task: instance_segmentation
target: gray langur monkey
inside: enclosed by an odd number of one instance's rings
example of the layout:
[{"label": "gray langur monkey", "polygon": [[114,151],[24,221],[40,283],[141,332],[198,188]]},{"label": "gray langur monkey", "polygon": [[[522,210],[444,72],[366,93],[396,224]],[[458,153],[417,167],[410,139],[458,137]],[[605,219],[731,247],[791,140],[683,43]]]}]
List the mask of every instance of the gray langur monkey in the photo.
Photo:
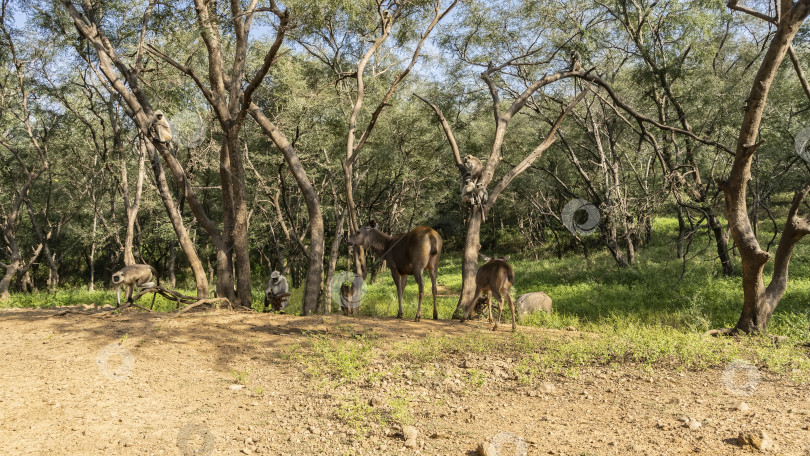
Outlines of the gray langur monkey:
[{"label": "gray langur monkey", "polygon": [[481,176],[483,169],[481,161],[477,158],[471,155],[467,155],[464,161],[464,165],[466,169],[469,174],[470,179],[475,183],[477,183]]},{"label": "gray langur monkey", "polygon": [[466,205],[472,206],[478,204],[476,196],[476,185],[470,177],[466,177],[461,189],[461,194],[462,202]]},{"label": "gray langur monkey", "polygon": [[483,211],[483,206],[487,203],[488,199],[488,193],[482,182],[475,185],[475,198],[478,204],[482,206]]},{"label": "gray langur monkey", "polygon": [[574,71],[578,72],[582,70],[581,62],[581,58],[579,52],[575,50],[573,50],[570,55],[570,71]]},{"label": "gray langur monkey", "polygon": [[154,111],[152,120],[149,128],[152,136],[154,138],[161,143],[168,143],[173,139],[171,127],[167,119],[162,110]]},{"label": "gray langur monkey", "polygon": [[485,211],[484,207],[488,200],[488,193],[483,183],[477,183],[475,186],[475,198],[476,204],[480,205],[481,211],[481,216],[484,223],[486,220],[485,215]]},{"label": "gray langur monkey", "polygon": [[[157,271],[154,267],[146,264],[135,264],[123,268],[112,275],[112,283],[117,286],[117,308],[121,306],[120,296],[122,286],[127,286],[127,305],[133,304],[133,291],[136,286],[140,288],[151,288],[160,283]],[[155,296],[153,296],[152,305],[154,305]],[[156,283],[150,280],[154,277]]]},{"label": "gray langur monkey", "polygon": [[286,278],[277,271],[273,271],[265,293],[265,310],[266,312],[269,305],[272,311],[279,311],[285,309],[288,304],[290,295],[289,288]]}]

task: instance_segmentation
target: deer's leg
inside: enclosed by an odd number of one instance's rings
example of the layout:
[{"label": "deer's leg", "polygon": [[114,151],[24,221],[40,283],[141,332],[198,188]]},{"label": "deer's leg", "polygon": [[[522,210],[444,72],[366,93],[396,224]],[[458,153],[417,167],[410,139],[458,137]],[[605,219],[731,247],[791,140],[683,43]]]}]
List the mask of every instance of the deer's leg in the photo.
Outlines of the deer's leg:
[{"label": "deer's leg", "polygon": [[512,313],[512,331],[516,331],[516,323],[515,308],[508,290],[504,293],[505,299],[506,299]]},{"label": "deer's leg", "polygon": [[[497,329],[501,319],[501,311],[503,298],[501,294],[497,291],[493,289],[490,293],[490,298],[495,298],[498,302],[498,310],[499,314],[497,319],[494,324],[492,331]],[[490,309],[490,315],[492,315],[491,308]]]},{"label": "deer's leg", "polygon": [[397,318],[403,318],[403,308],[402,304],[404,287],[405,287],[405,280],[402,279],[406,276],[400,276],[396,270],[392,269],[391,272],[393,280],[397,289],[398,303],[398,311]]},{"label": "deer's leg", "polygon": [[437,302],[437,272],[436,267],[432,267],[429,271],[431,278],[432,285],[433,307],[433,319],[438,321]]},{"label": "deer's leg", "polygon": [[421,307],[423,299],[424,289],[424,284],[423,272],[415,273],[414,276],[418,286],[418,305],[415,320],[418,323],[421,319]]},{"label": "deer's leg", "polygon": [[491,304],[492,299],[491,293],[487,293],[487,304],[488,322],[491,323],[493,322]]}]

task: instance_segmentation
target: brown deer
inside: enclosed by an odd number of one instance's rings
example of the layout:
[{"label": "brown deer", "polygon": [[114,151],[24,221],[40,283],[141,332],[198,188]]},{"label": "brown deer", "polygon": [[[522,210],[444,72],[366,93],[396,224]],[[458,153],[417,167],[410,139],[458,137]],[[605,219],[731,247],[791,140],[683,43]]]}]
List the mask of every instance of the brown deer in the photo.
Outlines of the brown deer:
[{"label": "brown deer", "polygon": [[463,322],[469,318],[479,298],[483,292],[489,291],[487,298],[487,304],[489,317],[488,320],[492,323],[492,317],[491,300],[493,297],[498,300],[498,319],[491,330],[496,330],[501,319],[502,305],[504,298],[507,302],[512,312],[512,331],[516,330],[515,309],[509,293],[514,281],[514,274],[513,269],[507,262],[509,257],[497,258],[493,259],[484,255],[480,255],[487,262],[478,269],[476,276],[476,289],[474,298],[466,310],[461,321]]},{"label": "brown deer", "polygon": [[442,247],[442,240],[439,234],[429,226],[417,226],[407,233],[392,236],[382,232],[377,228],[375,220],[371,220],[348,239],[348,245],[360,245],[374,252],[377,257],[386,261],[397,289],[399,308],[397,318],[403,318],[402,300],[408,274],[414,276],[419,288],[418,306],[415,321],[420,321],[424,289],[423,272],[427,267],[432,283],[433,307],[433,320],[438,319],[437,302],[436,303],[437,289],[436,280],[440,255]]}]

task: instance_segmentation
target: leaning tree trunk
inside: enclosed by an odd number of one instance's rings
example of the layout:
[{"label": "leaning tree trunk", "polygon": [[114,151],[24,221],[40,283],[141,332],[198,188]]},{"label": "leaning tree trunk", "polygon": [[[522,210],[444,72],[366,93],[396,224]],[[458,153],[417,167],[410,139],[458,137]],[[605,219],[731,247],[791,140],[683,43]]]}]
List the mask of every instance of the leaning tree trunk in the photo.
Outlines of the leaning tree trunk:
[{"label": "leaning tree trunk", "polygon": [[733,163],[728,179],[719,184],[725,195],[725,213],[731,234],[740,253],[744,297],[743,310],[734,330],[748,333],[765,331],[770,318],[785,290],[787,282],[788,263],[795,243],[810,231],[810,225],[806,219],[799,218],[797,214],[801,201],[810,189],[807,185],[795,196],[777,251],[773,276],[768,288],[764,287],[763,270],[770,257],[769,253],[762,250],[753,231],[748,214],[746,198],[747,186],[751,179],[751,167],[754,154],[762,142],[756,142],[769,90],[780,66],[802,24],[810,13],[810,0],[802,0],[796,3],[783,0],[780,20],[757,73],[747,100],[746,110],[739,134]]},{"label": "leaning tree trunk", "polygon": [[321,295],[321,289],[324,271],[323,260],[325,252],[325,230],[318,193],[309,178],[298,157],[295,149],[283,133],[263,114],[258,106],[251,103],[249,112],[265,133],[282,153],[305,201],[307,207],[310,229],[309,263],[302,307],[302,315],[308,315],[317,309]]},{"label": "leaning tree trunk", "polygon": [[707,209],[707,220],[710,228],[714,235],[719,259],[720,259],[724,276],[731,277],[734,273],[733,263],[729,254],[728,241],[726,236],[724,235],[722,226],[711,208]]},{"label": "leaning tree trunk", "polygon": [[[174,201],[167,183],[165,173],[158,154],[159,148],[148,144],[147,149],[155,177],[155,183],[164,205],[181,247],[186,255],[195,278],[197,293],[197,298],[202,299],[208,297],[208,281],[204,269],[193,244],[183,223],[182,218],[177,206]],[[161,154],[165,155],[169,153],[168,151],[160,150]],[[159,146],[165,149],[165,146]]]}]

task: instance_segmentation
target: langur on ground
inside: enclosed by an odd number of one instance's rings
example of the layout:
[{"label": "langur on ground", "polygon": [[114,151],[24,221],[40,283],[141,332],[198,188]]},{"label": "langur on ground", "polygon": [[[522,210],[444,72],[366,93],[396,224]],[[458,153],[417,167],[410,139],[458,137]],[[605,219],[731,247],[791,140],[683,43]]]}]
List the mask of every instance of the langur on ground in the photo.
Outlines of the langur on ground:
[{"label": "langur on ground", "polygon": [[282,311],[288,305],[290,293],[289,292],[289,287],[286,278],[278,271],[273,271],[265,293],[265,311],[267,311],[268,306],[274,311]]},{"label": "langur on ground", "polygon": [[[142,264],[135,264],[123,268],[112,275],[112,282],[117,288],[117,308],[121,306],[120,297],[122,286],[127,286],[127,301],[128,305],[133,303],[132,299],[135,286],[142,288],[154,288],[157,282],[159,286],[159,277],[156,269],[150,265]],[[153,296],[152,307],[154,304],[155,295]],[[150,281],[154,276],[155,282]]]}]

